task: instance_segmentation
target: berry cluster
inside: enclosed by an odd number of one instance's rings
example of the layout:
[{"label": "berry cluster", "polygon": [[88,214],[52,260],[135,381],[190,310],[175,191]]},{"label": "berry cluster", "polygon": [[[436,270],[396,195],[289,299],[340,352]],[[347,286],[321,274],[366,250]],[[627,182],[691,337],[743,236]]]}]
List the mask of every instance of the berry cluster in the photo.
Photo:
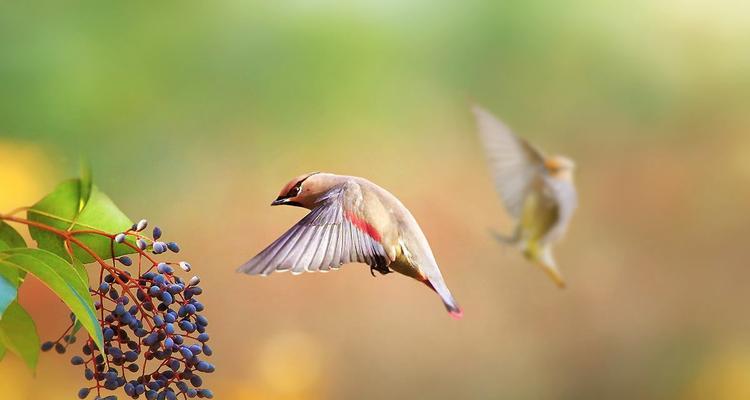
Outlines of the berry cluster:
[{"label": "berry cluster", "polygon": [[[128,270],[135,262],[128,256],[114,257],[101,268],[98,287],[90,289],[103,333],[104,349],[98,349],[90,337],[82,347],[83,356],[73,356],[71,364],[85,366],[85,379],[93,384],[79,390],[77,398],[84,399],[94,392],[97,400],[116,400],[114,395],[102,397],[106,390],[112,391],[122,388],[128,397],[135,399],[144,397],[149,400],[174,400],[178,398],[213,398],[213,392],[203,387],[202,374],[214,372],[214,366],[203,359],[212,354],[206,329],[208,321],[201,313],[205,306],[196,298],[203,293],[197,275],[186,281],[175,275],[175,270],[190,271],[192,266],[186,262],[162,262],[155,260],[154,256],[169,252],[176,253],[181,250],[175,242],[161,242],[162,230],[155,226],[150,239],[142,234],[148,224],[146,220],[141,220],[127,231],[110,237],[112,241],[130,246],[137,254],[137,272]],[[57,341],[43,343],[42,351],[54,349],[59,353],[65,353],[67,346],[74,343],[77,324],[73,317],[73,323]]]}]

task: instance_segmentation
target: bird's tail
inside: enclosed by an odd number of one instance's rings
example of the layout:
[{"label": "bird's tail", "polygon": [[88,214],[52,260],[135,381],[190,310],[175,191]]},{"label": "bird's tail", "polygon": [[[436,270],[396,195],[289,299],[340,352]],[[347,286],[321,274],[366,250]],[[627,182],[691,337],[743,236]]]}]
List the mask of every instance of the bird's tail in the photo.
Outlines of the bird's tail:
[{"label": "bird's tail", "polygon": [[438,276],[433,278],[429,277],[423,281],[426,285],[436,292],[441,298],[447,311],[448,311],[451,317],[457,320],[463,318],[463,309],[458,304],[447,287],[442,278]]},{"label": "bird's tail", "polygon": [[547,245],[541,245],[536,242],[529,242],[524,244],[524,253],[529,259],[542,268],[544,272],[548,275],[559,288],[565,288],[566,284],[564,279],[558,268],[557,264],[552,254],[551,247]]}]

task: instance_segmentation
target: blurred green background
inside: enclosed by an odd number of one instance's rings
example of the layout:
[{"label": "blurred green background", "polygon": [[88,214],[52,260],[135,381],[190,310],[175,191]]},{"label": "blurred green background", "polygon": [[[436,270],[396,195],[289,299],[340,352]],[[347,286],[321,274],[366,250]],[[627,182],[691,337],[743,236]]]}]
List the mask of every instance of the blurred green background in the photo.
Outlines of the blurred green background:
[{"label": "blurred green background", "polygon": [[[59,180],[74,175],[80,155],[92,160],[96,182],[134,219],[147,217],[182,244],[184,254],[203,279],[218,372],[207,381],[220,399],[490,399],[737,399],[750,397],[750,333],[747,248],[750,191],[750,2],[737,0],[535,1],[377,1],[345,2],[303,0],[282,2],[3,2],[0,6],[0,211],[35,202]],[[367,267],[354,265],[332,274],[260,278],[236,275],[233,271],[303,215],[303,210],[267,206],[292,176],[315,170],[366,176],[399,196],[420,221],[449,284],[467,314],[459,323],[448,318],[435,295],[417,283],[398,276],[371,278]],[[562,292],[514,252],[492,241],[488,229],[510,231],[512,225],[494,192],[467,106],[474,100],[484,105],[545,150],[567,154],[578,161],[581,208],[557,256],[570,287]],[[82,372],[63,357],[46,354],[35,379],[12,355],[0,363],[0,386],[7,399],[70,399],[83,383]],[[22,291],[22,303],[37,317],[43,338],[55,337],[66,326],[65,308],[39,284],[33,281]]]}]

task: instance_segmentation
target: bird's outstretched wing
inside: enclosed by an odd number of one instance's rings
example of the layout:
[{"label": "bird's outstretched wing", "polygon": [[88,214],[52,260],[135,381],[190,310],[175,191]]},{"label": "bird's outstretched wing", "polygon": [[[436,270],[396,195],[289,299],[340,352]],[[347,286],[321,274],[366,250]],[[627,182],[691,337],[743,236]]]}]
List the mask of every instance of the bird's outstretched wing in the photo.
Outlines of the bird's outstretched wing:
[{"label": "bird's outstretched wing", "polygon": [[521,217],[526,196],[536,182],[543,177],[544,169],[544,158],[543,154],[523,139],[517,136],[503,123],[486,110],[474,104],[472,110],[476,117],[478,125],[479,135],[486,151],[494,179],[496,188],[500,195],[510,215],[517,219]]},{"label": "bird's outstretched wing", "polygon": [[361,194],[356,183],[347,183],[332,189],[320,199],[316,208],[255,257],[239,268],[239,272],[255,275],[267,275],[275,271],[290,271],[294,274],[305,272],[326,271],[337,269],[344,263],[359,262],[367,264],[374,268],[385,268],[390,262],[380,241],[378,233],[363,219],[359,201],[355,201]]}]

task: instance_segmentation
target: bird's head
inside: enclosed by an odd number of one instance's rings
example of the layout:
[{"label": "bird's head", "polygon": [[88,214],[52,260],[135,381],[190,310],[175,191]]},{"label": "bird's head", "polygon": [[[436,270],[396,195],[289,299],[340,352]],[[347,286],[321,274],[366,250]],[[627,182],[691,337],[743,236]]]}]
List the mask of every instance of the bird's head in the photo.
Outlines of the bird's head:
[{"label": "bird's head", "polygon": [[560,179],[567,180],[572,180],[573,176],[576,166],[575,162],[571,159],[563,156],[551,156],[545,160],[545,167],[553,177]]},{"label": "bird's head", "polygon": [[321,195],[325,194],[327,190],[331,187],[330,174],[325,174],[317,172],[313,172],[296,177],[290,181],[283,187],[278,196],[271,204],[272,206],[283,205],[287,205],[307,208],[312,209]]}]

